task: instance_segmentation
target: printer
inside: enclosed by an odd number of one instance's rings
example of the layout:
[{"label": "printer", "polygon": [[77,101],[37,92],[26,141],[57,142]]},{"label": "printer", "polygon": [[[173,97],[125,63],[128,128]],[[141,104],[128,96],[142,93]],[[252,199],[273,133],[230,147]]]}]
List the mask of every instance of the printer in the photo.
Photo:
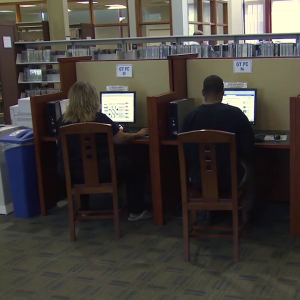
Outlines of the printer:
[{"label": "printer", "polygon": [[57,123],[60,118],[64,113],[69,103],[69,99],[61,99],[63,100],[52,101],[47,103],[46,106],[47,125],[48,133],[51,136],[56,136],[57,128]]},{"label": "printer", "polygon": [[188,99],[183,99],[172,101],[168,103],[168,130],[169,138],[173,139],[177,138],[177,134],[181,133],[184,120],[187,114],[195,108],[195,102],[193,98],[186,98]]},{"label": "printer", "polygon": [[20,98],[17,105],[14,105],[10,107],[10,115],[12,123],[12,125],[18,126],[22,126],[30,128],[33,128],[31,110],[30,97],[25,97],[27,98]]}]

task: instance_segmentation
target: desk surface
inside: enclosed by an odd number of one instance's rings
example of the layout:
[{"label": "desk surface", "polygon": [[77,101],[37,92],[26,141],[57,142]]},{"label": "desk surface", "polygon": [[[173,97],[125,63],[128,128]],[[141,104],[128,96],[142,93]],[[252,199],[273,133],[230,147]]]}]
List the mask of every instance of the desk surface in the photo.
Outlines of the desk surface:
[{"label": "desk surface", "polygon": [[[257,143],[255,143],[255,147],[258,148],[266,148],[271,149],[269,148],[280,149],[289,149],[290,147],[289,131],[260,131],[261,133],[270,134],[287,134],[288,136],[287,140],[285,141],[269,141]],[[161,140],[161,145],[173,146],[177,146],[179,141],[172,139]],[[141,145],[148,145],[149,143],[149,137],[144,137],[144,138],[133,141],[134,144]],[[48,141],[53,142],[51,141],[56,141],[56,139],[57,138],[53,137],[46,136],[41,139],[44,141]]]},{"label": "desk surface", "polygon": [[[255,131],[255,133],[263,133],[268,135],[277,134],[285,134],[288,136],[286,141],[267,141],[263,142],[255,143],[255,147],[258,148],[266,148],[271,149],[269,148],[280,149],[289,149],[290,147],[290,135],[288,131],[266,131],[260,130],[262,131]],[[178,141],[173,139],[165,139],[167,140],[162,140],[161,143],[163,145],[175,146],[178,145]]]}]

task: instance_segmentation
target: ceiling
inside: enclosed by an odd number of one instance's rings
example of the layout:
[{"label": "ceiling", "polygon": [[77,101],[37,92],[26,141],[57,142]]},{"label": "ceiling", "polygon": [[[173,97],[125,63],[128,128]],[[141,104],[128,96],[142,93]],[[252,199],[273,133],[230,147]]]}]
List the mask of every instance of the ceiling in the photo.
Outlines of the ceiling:
[{"label": "ceiling", "polygon": [[[93,5],[95,10],[103,10],[108,9],[107,5],[117,4],[127,6],[127,0],[95,0]],[[47,3],[38,4],[34,4],[34,1],[30,1],[32,5],[36,5],[31,7],[21,7],[21,13],[39,13],[47,11]],[[168,0],[142,0],[142,7],[161,7],[170,5]],[[88,9],[88,4],[82,4],[75,2],[68,2],[68,6],[70,10],[80,11]],[[0,11],[15,11],[15,5],[0,5]],[[2,1],[0,0],[0,4],[8,1]],[[24,1],[27,5],[29,2],[28,0]],[[17,2],[21,2],[20,0]]]}]

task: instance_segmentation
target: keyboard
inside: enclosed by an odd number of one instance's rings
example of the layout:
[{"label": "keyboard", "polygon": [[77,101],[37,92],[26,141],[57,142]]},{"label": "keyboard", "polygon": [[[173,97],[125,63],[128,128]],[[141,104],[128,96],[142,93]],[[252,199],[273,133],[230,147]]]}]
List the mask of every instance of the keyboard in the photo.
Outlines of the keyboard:
[{"label": "keyboard", "polygon": [[257,143],[266,141],[265,140],[266,135],[264,134],[258,133],[260,134],[255,134],[255,142]]},{"label": "keyboard", "polygon": [[126,133],[136,133],[142,129],[142,127],[124,127],[123,132]]}]

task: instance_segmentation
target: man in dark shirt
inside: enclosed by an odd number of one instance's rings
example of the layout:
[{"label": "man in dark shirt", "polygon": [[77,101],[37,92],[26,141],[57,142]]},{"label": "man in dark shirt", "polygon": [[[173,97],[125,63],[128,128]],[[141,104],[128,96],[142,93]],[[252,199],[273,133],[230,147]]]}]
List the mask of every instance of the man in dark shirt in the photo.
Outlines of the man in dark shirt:
[{"label": "man in dark shirt", "polygon": [[[183,132],[207,129],[234,133],[236,137],[237,161],[238,184],[244,184],[247,172],[247,165],[251,165],[254,148],[254,133],[248,119],[242,111],[238,108],[228,105],[222,103],[224,91],[224,84],[222,79],[215,75],[211,75],[204,80],[202,93],[206,102],[194,110],[186,116],[183,126]],[[226,145],[218,145],[216,149],[218,172],[219,191],[231,191],[230,148]],[[189,171],[190,182],[195,187],[201,189],[201,176],[199,160],[199,153],[197,145],[190,145],[186,146],[186,155]]]}]

